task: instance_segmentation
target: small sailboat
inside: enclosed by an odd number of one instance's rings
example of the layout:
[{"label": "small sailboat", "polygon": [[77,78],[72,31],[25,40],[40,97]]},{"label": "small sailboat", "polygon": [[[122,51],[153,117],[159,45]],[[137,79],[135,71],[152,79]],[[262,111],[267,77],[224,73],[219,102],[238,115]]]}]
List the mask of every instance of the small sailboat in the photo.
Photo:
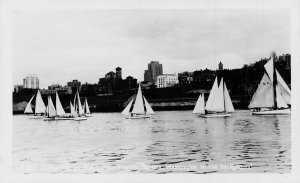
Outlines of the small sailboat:
[{"label": "small sailboat", "polygon": [[86,98],[85,97],[84,108],[83,106],[85,116],[88,117],[92,117],[92,115],[90,111],[88,103]]},{"label": "small sailboat", "polygon": [[55,117],[57,113],[56,114],[56,110],[52,101],[51,96],[48,96],[48,104],[45,111],[44,119],[42,120],[47,121],[55,120]]},{"label": "small sailboat", "polygon": [[[126,116],[127,119],[135,119],[146,118],[150,118],[152,113],[153,115],[154,113],[154,112],[146,99],[142,94],[141,87],[139,84],[138,92],[135,98],[131,99],[131,100],[129,103],[122,112],[121,114],[125,116]],[[133,103],[134,99],[135,99],[134,105]]]},{"label": "small sailboat", "polygon": [[24,114],[32,114],[34,115],[30,115],[30,119],[38,119],[42,118],[45,111],[45,107],[46,108],[42,98],[39,90],[38,90],[36,95],[35,102],[35,107],[33,112],[32,107],[32,101],[34,97],[35,96],[31,97],[31,98],[28,103],[25,109]]},{"label": "small sailboat", "polygon": [[75,118],[71,116],[66,114],[63,108],[58,95],[56,91],[56,103],[55,101],[56,105],[55,104],[56,108],[56,113],[55,120],[71,120]]},{"label": "small sailboat", "polygon": [[77,91],[76,95],[75,93],[74,103],[75,111],[76,115],[74,119],[76,121],[88,120],[86,119],[88,118],[84,115],[84,111],[83,108],[81,104],[80,98],[78,90]]},{"label": "small sailboat", "polygon": [[276,56],[275,52],[271,53],[271,57],[268,62],[264,65],[265,71],[261,81],[254,95],[253,96],[251,101],[248,107],[251,111],[250,113],[254,115],[289,115],[291,112],[290,105],[291,107],[291,91],[277,70],[274,65],[274,63],[276,60]]},{"label": "small sailboat", "polygon": [[199,117],[207,117],[205,118],[212,117],[226,117],[231,116],[231,113],[234,112],[234,108],[230,97],[225,83],[222,78],[220,83],[218,86],[218,80],[216,76],[213,86],[211,90],[206,104],[204,108],[204,94],[200,94],[200,95],[194,108],[193,113],[198,114]]}]

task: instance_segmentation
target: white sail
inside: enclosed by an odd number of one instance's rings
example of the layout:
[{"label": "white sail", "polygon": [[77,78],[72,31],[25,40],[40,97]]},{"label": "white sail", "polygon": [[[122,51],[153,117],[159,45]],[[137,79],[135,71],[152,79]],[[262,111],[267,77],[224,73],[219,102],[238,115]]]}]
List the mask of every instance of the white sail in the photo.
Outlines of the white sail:
[{"label": "white sail", "polygon": [[204,94],[200,94],[197,101],[193,111],[193,113],[205,114],[204,98]]},{"label": "white sail", "polygon": [[122,112],[121,114],[126,115],[128,115],[132,104],[133,103],[133,99],[132,98],[130,102]]},{"label": "white sail", "polygon": [[55,104],[56,108],[56,115],[64,115],[65,113],[64,109],[63,108],[58,95],[56,91],[56,106]]},{"label": "white sail", "polygon": [[272,57],[271,57],[268,61],[264,66],[268,76],[269,76],[270,79],[272,83],[273,82],[273,78],[274,64]]},{"label": "white sail", "polygon": [[81,103],[79,95],[79,92],[77,92],[77,104],[78,110],[78,114],[83,114],[84,113]]},{"label": "white sail", "polygon": [[84,107],[85,111],[83,111],[87,114],[90,114],[90,112],[87,100],[85,97],[85,102]]},{"label": "white sail", "polygon": [[212,89],[211,90],[206,104],[205,109],[209,111],[213,111],[214,107],[215,96],[217,95],[218,87],[218,81],[216,76]]},{"label": "white sail", "polygon": [[32,115],[33,111],[32,108],[31,103],[34,97],[34,94],[27,104],[26,108],[25,109],[24,114],[29,113],[31,113]]},{"label": "white sail", "polygon": [[291,104],[291,91],[281,76],[277,70],[276,69],[276,73],[278,85],[280,89],[282,95],[284,99],[287,104]]},{"label": "white sail", "polygon": [[44,113],[45,109],[46,108],[41,96],[39,89],[36,96],[35,107],[35,114],[37,114]]},{"label": "white sail", "polygon": [[254,95],[253,96],[251,101],[248,107],[251,108],[269,108],[274,107],[274,95],[273,86],[272,82],[267,74],[265,73]]},{"label": "white sail", "polygon": [[70,103],[70,111],[71,115],[75,115],[76,114],[75,109],[71,102]]},{"label": "white sail", "polygon": [[279,86],[277,84],[276,91],[277,96],[276,94],[277,107],[280,108],[287,108],[288,107],[287,104],[284,99],[281,93]]},{"label": "white sail", "polygon": [[224,81],[224,96],[225,108],[225,112],[234,112],[234,109],[230,96],[225,83]]},{"label": "white sail", "polygon": [[137,95],[134,106],[132,112],[132,113],[139,114],[144,114],[145,112],[143,102],[142,94],[141,90],[141,86],[139,84],[139,87]]},{"label": "white sail", "polygon": [[48,109],[48,113],[47,111],[48,114],[48,117],[52,117],[56,116],[56,111],[52,101],[51,96],[48,96],[48,107],[47,105]]},{"label": "white sail", "polygon": [[143,97],[145,102],[146,109],[146,113],[149,114],[154,114],[154,112],[150,105],[149,104],[145,97]]}]

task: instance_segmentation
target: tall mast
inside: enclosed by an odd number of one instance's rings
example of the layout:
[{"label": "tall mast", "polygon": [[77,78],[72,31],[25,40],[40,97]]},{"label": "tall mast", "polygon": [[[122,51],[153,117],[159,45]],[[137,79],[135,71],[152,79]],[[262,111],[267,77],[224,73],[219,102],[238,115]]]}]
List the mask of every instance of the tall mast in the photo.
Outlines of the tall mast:
[{"label": "tall mast", "polygon": [[277,99],[276,101],[277,97],[277,93],[276,91],[277,83],[277,78],[275,66],[275,62],[276,56],[275,52],[272,53],[273,59],[273,84],[274,100],[274,108],[276,109],[278,108],[277,103]]},{"label": "tall mast", "polygon": [[222,90],[223,96],[223,100],[224,106],[224,110],[226,113],[226,106],[225,101],[224,88],[224,77],[222,81],[223,81],[222,85],[223,83],[223,92]]}]

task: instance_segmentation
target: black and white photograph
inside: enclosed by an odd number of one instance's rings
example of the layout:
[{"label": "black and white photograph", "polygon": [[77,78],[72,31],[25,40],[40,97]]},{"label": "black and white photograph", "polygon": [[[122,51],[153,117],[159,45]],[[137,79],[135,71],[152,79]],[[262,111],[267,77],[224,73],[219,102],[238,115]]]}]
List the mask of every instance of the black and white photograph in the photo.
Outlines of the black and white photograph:
[{"label": "black and white photograph", "polygon": [[271,175],[285,177],[289,182],[296,168],[294,156],[296,127],[292,125],[296,115],[295,93],[297,78],[292,76],[299,59],[293,55],[295,51],[294,45],[295,39],[294,9],[275,5],[267,1],[257,1],[256,8],[248,7],[237,8],[229,1],[226,8],[215,2],[206,8],[186,6],[172,8],[172,3],[155,8],[150,4],[110,7],[74,7],[64,4],[53,7],[17,6],[10,5],[11,9],[3,13],[10,21],[3,24],[1,49],[9,56],[1,56],[3,63],[11,67],[7,70],[1,65],[2,77],[10,75],[7,96],[1,107],[7,107],[10,117],[6,118],[1,114],[1,122],[9,122],[9,150],[5,150],[11,159],[9,171],[11,175],[31,176],[36,175],[89,175],[157,175],[161,174],[193,176],[242,175]]}]

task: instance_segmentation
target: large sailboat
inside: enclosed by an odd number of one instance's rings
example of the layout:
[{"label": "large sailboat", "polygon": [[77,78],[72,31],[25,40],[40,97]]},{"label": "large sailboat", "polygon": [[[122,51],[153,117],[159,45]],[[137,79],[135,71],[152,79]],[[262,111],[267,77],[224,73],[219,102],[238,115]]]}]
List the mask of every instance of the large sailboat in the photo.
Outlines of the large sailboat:
[{"label": "large sailboat", "polygon": [[135,119],[146,118],[150,118],[152,113],[153,115],[154,113],[154,112],[146,99],[142,94],[141,87],[141,85],[139,85],[138,92],[135,98],[131,99],[131,100],[124,110],[123,110],[121,114],[126,116],[127,119]]},{"label": "large sailboat", "polygon": [[38,89],[35,100],[35,104],[34,111],[32,109],[32,101],[34,97],[34,96],[31,98],[27,105],[25,109],[24,114],[34,114],[29,116],[31,117],[29,118],[34,119],[38,119],[42,118],[45,111],[45,107],[46,108],[42,98],[39,90]]},{"label": "large sailboat", "polygon": [[251,111],[251,114],[256,115],[285,115],[290,114],[291,110],[290,108],[291,104],[291,91],[277,70],[274,65],[277,58],[275,53],[273,52],[268,62],[264,65],[265,71],[261,81],[254,95],[253,96],[251,101],[248,107]]},{"label": "large sailboat", "polygon": [[226,117],[231,116],[231,113],[234,112],[234,108],[230,97],[225,83],[222,78],[220,83],[218,86],[218,78],[216,77],[212,88],[205,106],[204,101],[204,94],[200,94],[193,111],[193,113],[198,114],[199,117],[207,117],[205,118],[212,117]]}]

